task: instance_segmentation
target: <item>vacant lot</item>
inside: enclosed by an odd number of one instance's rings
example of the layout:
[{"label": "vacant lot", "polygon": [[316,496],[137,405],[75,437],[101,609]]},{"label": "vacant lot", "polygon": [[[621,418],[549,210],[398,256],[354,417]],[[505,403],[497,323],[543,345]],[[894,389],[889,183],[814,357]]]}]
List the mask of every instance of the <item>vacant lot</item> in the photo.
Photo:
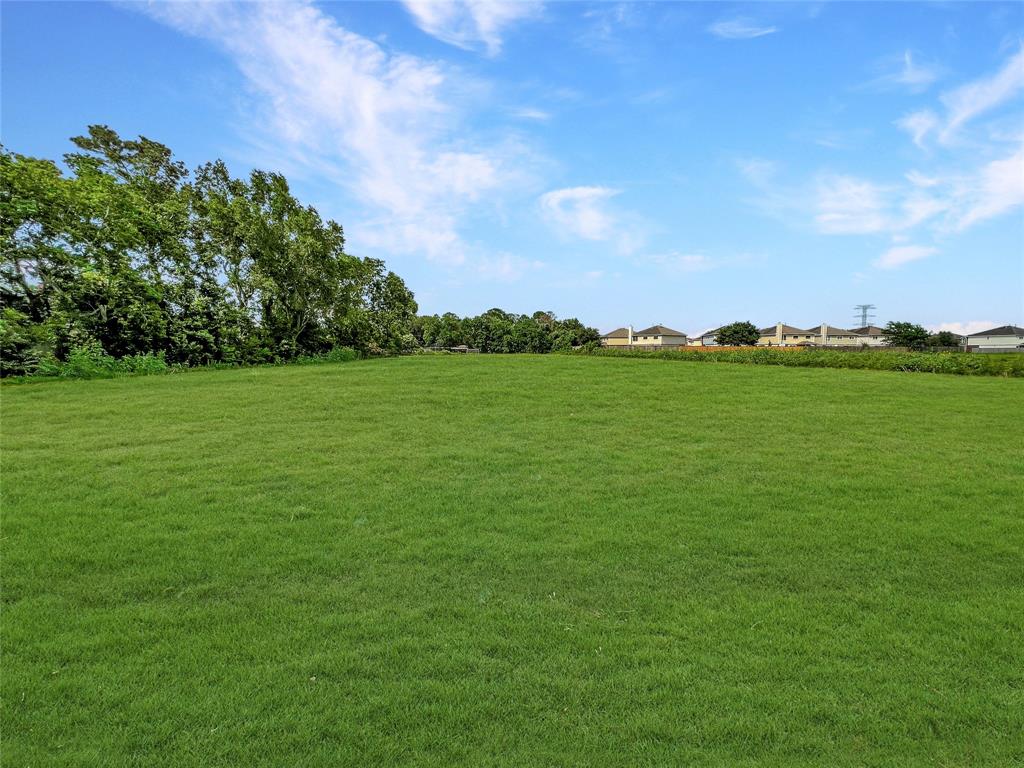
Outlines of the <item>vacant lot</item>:
[{"label": "vacant lot", "polygon": [[314,367],[199,372],[151,378],[6,386],[3,390],[3,762],[11,766],[354,765],[1010,765],[1024,759],[1024,387],[1020,380],[579,357],[410,357]]}]

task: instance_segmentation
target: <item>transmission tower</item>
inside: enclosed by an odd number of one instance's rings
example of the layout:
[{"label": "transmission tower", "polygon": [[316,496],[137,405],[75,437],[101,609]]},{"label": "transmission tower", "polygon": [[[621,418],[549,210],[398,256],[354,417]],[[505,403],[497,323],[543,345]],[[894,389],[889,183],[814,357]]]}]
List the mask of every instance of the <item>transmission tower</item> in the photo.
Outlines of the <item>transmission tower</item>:
[{"label": "transmission tower", "polygon": [[865,327],[869,325],[870,320],[875,319],[876,315],[870,311],[876,309],[876,306],[871,304],[863,304],[854,306],[857,313],[854,317],[859,321],[861,327]]}]

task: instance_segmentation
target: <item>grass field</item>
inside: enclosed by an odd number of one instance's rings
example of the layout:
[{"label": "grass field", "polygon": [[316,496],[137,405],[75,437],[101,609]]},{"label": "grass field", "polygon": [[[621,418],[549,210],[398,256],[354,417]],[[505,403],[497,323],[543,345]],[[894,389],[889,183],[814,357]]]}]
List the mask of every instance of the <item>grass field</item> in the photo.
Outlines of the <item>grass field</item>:
[{"label": "grass field", "polygon": [[1024,762],[1024,387],[1021,380],[559,356],[432,356],[314,366],[201,372],[145,378],[5,386],[2,391],[3,551],[3,766],[570,766],[696,765],[1007,766]]}]

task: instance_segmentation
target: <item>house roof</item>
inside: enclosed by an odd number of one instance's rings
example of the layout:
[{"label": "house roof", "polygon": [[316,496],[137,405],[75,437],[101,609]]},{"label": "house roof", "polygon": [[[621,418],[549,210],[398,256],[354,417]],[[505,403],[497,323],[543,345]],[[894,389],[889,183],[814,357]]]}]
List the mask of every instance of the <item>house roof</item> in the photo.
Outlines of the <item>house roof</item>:
[{"label": "house roof", "polygon": [[671,329],[661,325],[655,325],[646,329],[635,331],[633,335],[664,335],[679,336],[686,337],[685,333]]},{"label": "house roof", "polygon": [[603,335],[601,338],[628,338],[629,334],[628,328],[622,327],[609,332],[609,333]]},{"label": "house roof", "polygon": [[862,327],[860,328],[854,329],[854,333],[870,336],[880,336],[885,335],[884,329],[872,325]]},{"label": "house roof", "polygon": [[863,335],[856,331],[852,330],[848,330],[834,326],[828,325],[827,328],[829,335]]},{"label": "house roof", "polygon": [[[810,330],[806,330],[783,324],[782,325],[782,330],[783,334],[799,334],[818,333],[817,329]],[[765,328],[759,329],[759,333],[763,335],[774,335],[776,332],[776,326],[770,326]]]},{"label": "house roof", "polygon": [[1010,325],[1007,325],[968,335],[969,337],[992,336],[1019,336],[1024,335],[1024,328]]}]

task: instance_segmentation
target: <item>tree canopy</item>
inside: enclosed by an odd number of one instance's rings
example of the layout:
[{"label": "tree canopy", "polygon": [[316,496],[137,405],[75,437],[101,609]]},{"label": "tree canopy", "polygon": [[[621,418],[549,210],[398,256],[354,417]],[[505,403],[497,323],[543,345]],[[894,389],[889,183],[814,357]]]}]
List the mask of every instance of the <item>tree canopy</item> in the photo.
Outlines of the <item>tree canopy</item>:
[{"label": "tree canopy", "polygon": [[448,348],[463,345],[485,352],[510,353],[528,352],[537,353],[566,350],[592,342],[597,343],[600,337],[596,329],[586,326],[574,317],[560,321],[552,311],[538,311],[530,315],[520,315],[493,308],[478,316],[462,318],[452,313],[417,317],[412,330],[418,343],[427,348]]},{"label": "tree canopy", "polygon": [[891,321],[884,327],[884,337],[888,345],[895,347],[903,347],[909,349],[921,349],[929,345],[930,333],[920,325],[909,322]]},{"label": "tree canopy", "polygon": [[283,175],[256,170],[246,179],[233,178],[220,160],[200,166],[192,177],[166,146],[146,138],[125,140],[107,126],[90,126],[87,135],[71,139],[77,150],[64,156],[67,175],[54,162],[0,151],[0,313],[3,373],[28,373],[47,355],[63,360],[76,348],[94,347],[115,358],[146,353],[163,355],[169,363],[189,364],[278,362],[347,345],[366,352],[400,350],[414,343],[409,330],[417,309],[412,292],[379,261],[346,254],[343,228],[294,198]]},{"label": "tree canopy", "polygon": [[741,321],[732,323],[722,327],[716,333],[716,340],[719,345],[726,346],[752,346],[756,344],[760,336],[758,328],[748,321]]}]

